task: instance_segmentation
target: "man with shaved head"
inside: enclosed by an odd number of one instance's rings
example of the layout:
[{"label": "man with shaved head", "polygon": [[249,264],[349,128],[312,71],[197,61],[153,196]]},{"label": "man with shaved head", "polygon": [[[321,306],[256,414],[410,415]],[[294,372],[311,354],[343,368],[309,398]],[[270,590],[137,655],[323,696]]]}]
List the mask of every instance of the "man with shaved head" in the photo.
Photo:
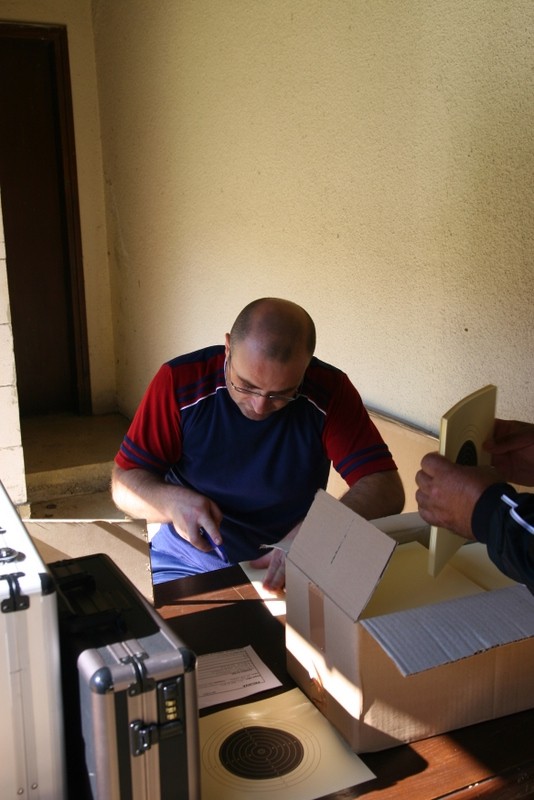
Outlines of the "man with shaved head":
[{"label": "man with shaved head", "polygon": [[[310,315],[300,305],[278,298],[263,298],[246,305],[221,344],[178,357],[163,365],[151,382],[116,457],[111,485],[114,502],[130,516],[161,524],[151,543],[151,565],[155,584],[249,560],[257,567],[267,567],[265,586],[276,590],[285,586],[285,550],[290,545],[319,488],[326,488],[331,464],[349,485],[341,500],[368,520],[401,512],[404,502],[404,491],[392,456],[364,407],[359,394],[344,372],[314,357],[316,330]],[[270,546],[283,542],[265,555],[262,545]]]}]

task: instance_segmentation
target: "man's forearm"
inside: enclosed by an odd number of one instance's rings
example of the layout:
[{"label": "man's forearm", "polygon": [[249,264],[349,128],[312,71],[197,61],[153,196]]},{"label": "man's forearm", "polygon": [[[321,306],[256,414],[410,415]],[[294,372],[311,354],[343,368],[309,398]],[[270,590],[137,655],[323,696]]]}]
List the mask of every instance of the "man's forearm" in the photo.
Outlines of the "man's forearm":
[{"label": "man's forearm", "polygon": [[397,471],[392,470],[373,474],[362,478],[347,491],[339,500],[363,517],[369,520],[400,513],[404,507],[405,497],[401,480]]},{"label": "man's forearm", "polygon": [[172,523],[176,532],[200,550],[208,550],[209,546],[202,534],[202,530],[206,531],[217,545],[222,543],[220,528],[222,514],[217,505],[208,498],[187,488],[167,483],[160,477],[148,471],[139,469],[124,470],[115,465],[112,476],[112,497],[117,506],[134,518],[141,518],[153,523]]},{"label": "man's forearm", "polygon": [[150,522],[168,523],[172,518],[167,500],[171,498],[169,492],[175,493],[177,488],[167,484],[158,476],[141,469],[125,470],[115,466],[112,475],[111,487],[112,497],[117,507],[133,518],[144,519]]}]

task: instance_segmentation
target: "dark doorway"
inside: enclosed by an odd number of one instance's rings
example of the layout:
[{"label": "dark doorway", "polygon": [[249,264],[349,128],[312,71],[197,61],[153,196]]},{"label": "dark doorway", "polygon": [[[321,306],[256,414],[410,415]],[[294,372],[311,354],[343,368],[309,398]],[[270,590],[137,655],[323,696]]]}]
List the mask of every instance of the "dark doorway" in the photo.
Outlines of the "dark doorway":
[{"label": "dark doorway", "polygon": [[0,24],[0,187],[6,248],[8,288],[13,332],[19,402],[21,416],[91,412],[88,355],[72,111],[66,29],[61,26]]}]

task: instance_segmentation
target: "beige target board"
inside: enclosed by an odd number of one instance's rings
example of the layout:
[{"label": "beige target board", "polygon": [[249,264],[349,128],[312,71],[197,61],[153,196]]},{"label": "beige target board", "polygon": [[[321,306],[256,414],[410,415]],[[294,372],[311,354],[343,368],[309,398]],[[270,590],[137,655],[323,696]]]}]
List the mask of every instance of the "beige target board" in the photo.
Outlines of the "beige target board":
[{"label": "beige target board", "polygon": [[[439,441],[439,453],[455,463],[471,466],[482,466],[491,464],[491,456],[481,446],[491,435],[494,429],[497,388],[493,385],[487,385],[463,399],[450,409],[441,419]],[[444,528],[432,526],[430,534],[429,561],[429,573],[435,577],[466,540],[454,533]]]}]

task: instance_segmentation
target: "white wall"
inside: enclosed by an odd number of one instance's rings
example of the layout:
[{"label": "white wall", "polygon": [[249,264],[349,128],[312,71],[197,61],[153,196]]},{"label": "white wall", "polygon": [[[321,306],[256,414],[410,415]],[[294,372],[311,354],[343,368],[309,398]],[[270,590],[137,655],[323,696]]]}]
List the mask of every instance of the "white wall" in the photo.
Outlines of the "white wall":
[{"label": "white wall", "polygon": [[[466,393],[490,381],[499,386],[498,413],[532,419],[533,395],[532,269],[533,73],[534,4],[528,0],[372,0],[159,0],[158,4],[143,0],[0,0],[0,19],[67,24],[70,54],[94,413],[114,410],[116,361],[120,409],[131,415],[157,365],[175,354],[220,340],[242,306],[254,297],[271,294],[289,297],[308,307],[319,327],[318,355],[346,369],[370,406],[436,433],[440,415]],[[13,366],[3,359],[0,416],[12,414],[14,387],[5,392]],[[9,315],[4,264],[0,263],[0,331]],[[0,455],[11,447],[12,427],[0,429]]]},{"label": "white wall", "polygon": [[162,361],[181,352],[220,341],[241,307],[253,298],[271,293],[301,302],[315,318],[319,333],[317,354],[345,368],[371,406],[435,433],[441,414],[464,395],[490,382],[499,385],[498,414],[533,419],[533,254],[532,177],[534,164],[533,71],[534,4],[529,0],[372,0],[159,0],[93,0],[94,26],[108,210],[120,407],[132,414],[150,377]]}]

